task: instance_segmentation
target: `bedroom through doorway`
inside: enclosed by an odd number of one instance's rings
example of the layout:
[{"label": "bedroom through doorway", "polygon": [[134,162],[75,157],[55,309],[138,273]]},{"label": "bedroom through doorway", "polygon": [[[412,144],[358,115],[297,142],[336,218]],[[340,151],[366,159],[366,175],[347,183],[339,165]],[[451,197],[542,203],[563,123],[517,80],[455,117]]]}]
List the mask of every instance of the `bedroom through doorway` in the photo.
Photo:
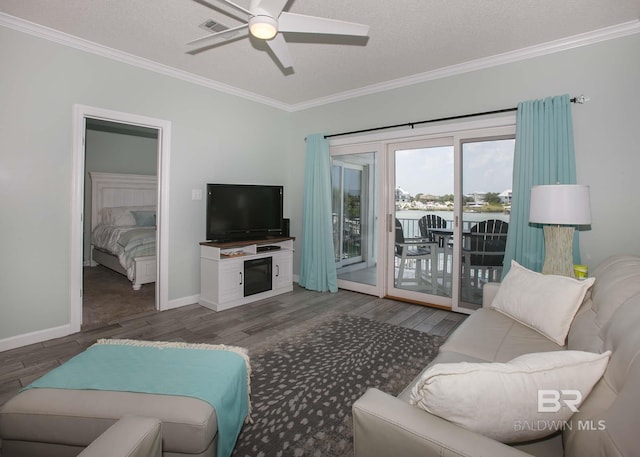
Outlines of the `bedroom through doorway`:
[{"label": "bedroom through doorway", "polygon": [[[85,127],[84,191],[82,324],[83,329],[106,325],[127,317],[155,311],[156,307],[156,232],[158,181],[158,129],[93,118],[86,118]],[[143,257],[147,260],[136,270],[136,260]]]}]

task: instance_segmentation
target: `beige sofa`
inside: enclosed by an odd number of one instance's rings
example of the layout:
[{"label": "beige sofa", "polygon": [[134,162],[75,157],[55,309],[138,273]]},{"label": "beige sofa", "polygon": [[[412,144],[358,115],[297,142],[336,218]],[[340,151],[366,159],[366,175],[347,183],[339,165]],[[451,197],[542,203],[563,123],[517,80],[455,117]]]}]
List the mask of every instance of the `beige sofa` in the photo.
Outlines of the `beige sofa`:
[{"label": "beige sofa", "polygon": [[[606,260],[591,273],[596,280],[571,324],[566,345],[560,346],[533,330],[492,309],[490,305],[498,289],[499,284],[487,284],[484,289],[483,308],[473,313],[448,339],[432,364],[447,362],[505,362],[524,354],[568,349],[602,353],[608,350],[613,351],[605,372],[563,431],[535,441],[510,446],[465,429],[409,404],[411,391],[419,376],[397,397],[370,388],[353,406],[355,457],[398,456],[406,457],[451,456],[566,456],[577,457],[600,456],[640,456],[640,256],[615,256]],[[606,424],[605,427],[578,427],[578,423],[587,424]]]},{"label": "beige sofa", "polygon": [[162,438],[161,423],[158,419],[132,416],[124,416],[111,426],[79,454],[78,457],[162,457]]},{"label": "beige sofa", "polygon": [[125,416],[140,416],[161,421],[162,456],[167,457],[216,457],[218,437],[216,412],[212,406],[200,399],[178,396],[125,392],[53,389],[40,388],[27,390],[9,400],[0,410],[0,435],[2,439],[0,453],[1,457],[22,457],[35,456],[66,457],[76,456],[105,433],[114,435],[110,428]]}]

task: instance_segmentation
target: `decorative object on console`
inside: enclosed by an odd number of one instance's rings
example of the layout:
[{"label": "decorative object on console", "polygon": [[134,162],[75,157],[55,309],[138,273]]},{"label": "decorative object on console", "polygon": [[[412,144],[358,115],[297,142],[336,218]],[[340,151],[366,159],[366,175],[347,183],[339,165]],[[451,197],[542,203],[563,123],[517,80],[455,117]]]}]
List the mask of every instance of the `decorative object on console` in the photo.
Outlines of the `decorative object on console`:
[{"label": "decorative object on console", "polygon": [[531,197],[529,222],[544,224],[545,258],[542,273],[560,275],[575,278],[573,266],[573,238],[575,225],[590,225],[591,221],[589,186],[573,184],[558,184],[554,185],[540,185],[531,187]]}]

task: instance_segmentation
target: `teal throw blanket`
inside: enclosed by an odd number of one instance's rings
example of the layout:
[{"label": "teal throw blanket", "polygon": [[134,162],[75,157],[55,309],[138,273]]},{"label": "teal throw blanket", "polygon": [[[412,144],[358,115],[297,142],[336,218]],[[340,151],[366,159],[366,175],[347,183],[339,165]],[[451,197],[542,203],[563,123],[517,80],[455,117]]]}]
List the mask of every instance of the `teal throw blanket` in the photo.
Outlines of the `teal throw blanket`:
[{"label": "teal throw blanket", "polygon": [[101,340],[94,345],[37,380],[25,388],[87,389],[173,395],[192,397],[206,401],[215,409],[218,422],[218,443],[217,456],[230,457],[244,421],[250,414],[249,391],[250,367],[246,349],[219,345],[153,342],[130,340]]}]

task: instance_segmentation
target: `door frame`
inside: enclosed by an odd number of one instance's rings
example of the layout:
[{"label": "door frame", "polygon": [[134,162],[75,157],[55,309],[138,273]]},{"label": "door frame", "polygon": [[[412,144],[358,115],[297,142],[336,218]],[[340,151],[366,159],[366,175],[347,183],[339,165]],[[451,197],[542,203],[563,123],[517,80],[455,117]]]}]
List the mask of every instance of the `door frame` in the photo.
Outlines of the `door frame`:
[{"label": "door frame", "polygon": [[158,187],[157,209],[158,215],[157,233],[156,272],[157,280],[155,284],[156,309],[163,310],[168,308],[168,271],[169,207],[169,172],[171,133],[171,121],[79,104],[74,104],[72,114],[73,136],[71,202],[70,267],[70,309],[69,316],[71,333],[80,332],[82,323],[83,251],[83,237],[85,170],[85,152],[86,118],[97,119],[152,128],[158,131],[158,163],[157,167]]}]

